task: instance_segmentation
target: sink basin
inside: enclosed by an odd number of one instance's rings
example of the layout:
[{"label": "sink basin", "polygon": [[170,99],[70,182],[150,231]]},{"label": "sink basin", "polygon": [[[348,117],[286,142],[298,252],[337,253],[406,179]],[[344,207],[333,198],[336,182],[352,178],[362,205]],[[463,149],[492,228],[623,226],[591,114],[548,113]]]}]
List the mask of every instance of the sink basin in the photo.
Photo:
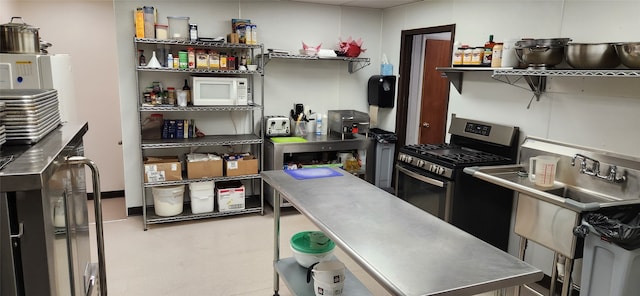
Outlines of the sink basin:
[{"label": "sink basin", "polygon": [[535,183],[530,181],[526,174],[521,174],[525,169],[523,165],[515,165],[472,167],[464,168],[465,172],[485,181],[525,194],[529,196],[561,207],[579,213],[590,211],[594,211],[606,207],[617,206],[640,203],[640,199],[625,200],[591,190],[586,189],[573,186],[556,181],[552,187],[548,188],[535,185]]},{"label": "sink basin", "polygon": [[592,191],[575,187],[568,186],[552,189],[545,192],[564,198],[570,199],[583,204],[597,203],[600,204],[607,204],[607,203],[619,201],[619,199]]}]

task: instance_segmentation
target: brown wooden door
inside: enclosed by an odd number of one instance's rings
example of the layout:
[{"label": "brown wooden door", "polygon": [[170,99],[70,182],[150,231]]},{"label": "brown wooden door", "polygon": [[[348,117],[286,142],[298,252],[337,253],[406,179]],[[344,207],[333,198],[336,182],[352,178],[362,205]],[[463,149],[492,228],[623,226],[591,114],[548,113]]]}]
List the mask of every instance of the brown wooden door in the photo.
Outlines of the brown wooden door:
[{"label": "brown wooden door", "polygon": [[445,139],[448,101],[449,95],[449,82],[435,67],[449,67],[451,64],[451,42],[448,40],[426,40],[423,79],[423,84],[419,128],[419,143],[424,144],[436,144],[443,143]]}]

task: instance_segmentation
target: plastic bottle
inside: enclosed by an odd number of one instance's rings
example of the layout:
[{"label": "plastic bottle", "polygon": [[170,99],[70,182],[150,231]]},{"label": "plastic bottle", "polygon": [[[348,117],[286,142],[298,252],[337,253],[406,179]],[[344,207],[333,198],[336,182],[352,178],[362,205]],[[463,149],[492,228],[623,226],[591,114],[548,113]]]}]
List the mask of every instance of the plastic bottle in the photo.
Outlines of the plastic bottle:
[{"label": "plastic bottle", "polygon": [[169,68],[173,68],[174,64],[173,57],[171,53],[168,53],[167,58],[167,67]]},{"label": "plastic bottle", "polygon": [[324,113],[323,113],[321,117],[324,124],[323,123],[321,127],[322,133],[322,135],[327,135],[328,129],[328,114]]},{"label": "plastic bottle", "polygon": [[493,40],[494,35],[489,35],[489,40],[485,43],[484,48],[484,55],[482,61],[482,65],[489,66],[491,66],[492,58],[493,47],[495,46],[495,42]]},{"label": "plastic bottle", "polygon": [[316,135],[322,135],[322,132],[324,128],[323,119],[323,114],[319,113],[317,113],[316,116]]}]

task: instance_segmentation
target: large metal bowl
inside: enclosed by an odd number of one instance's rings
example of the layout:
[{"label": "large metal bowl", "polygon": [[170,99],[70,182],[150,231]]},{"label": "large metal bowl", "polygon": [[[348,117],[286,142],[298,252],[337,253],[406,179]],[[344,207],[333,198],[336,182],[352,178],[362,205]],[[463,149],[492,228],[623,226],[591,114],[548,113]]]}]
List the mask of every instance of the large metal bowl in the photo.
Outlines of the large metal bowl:
[{"label": "large metal bowl", "polygon": [[556,38],[552,39],[526,39],[516,42],[515,49],[518,60],[530,68],[549,68],[560,64],[564,59],[565,46],[572,39],[566,38]]},{"label": "large metal bowl", "polygon": [[611,43],[569,43],[566,48],[565,55],[567,63],[572,67],[578,69],[613,69],[620,65],[620,60],[617,54],[616,55],[615,45]]},{"label": "large metal bowl", "polygon": [[632,43],[619,43],[615,45],[615,49],[623,65],[629,68],[634,69],[640,69],[640,42],[634,42]]}]

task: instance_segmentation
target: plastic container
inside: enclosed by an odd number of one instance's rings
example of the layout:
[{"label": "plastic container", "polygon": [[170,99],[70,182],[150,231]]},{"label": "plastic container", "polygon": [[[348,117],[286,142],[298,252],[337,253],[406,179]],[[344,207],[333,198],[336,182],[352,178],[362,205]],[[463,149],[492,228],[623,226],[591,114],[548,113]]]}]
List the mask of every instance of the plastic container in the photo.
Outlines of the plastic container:
[{"label": "plastic container", "polygon": [[640,259],[640,249],[630,250],[625,249],[615,244],[602,239],[594,229],[585,237],[584,246],[580,296],[599,296],[603,295],[614,296],[625,296],[636,295],[640,289]]},{"label": "plastic container", "polygon": [[183,213],[184,193],[184,185],[176,185],[174,186],[153,187],[152,191],[154,202],[154,206],[156,215],[165,217],[177,215]]},{"label": "plastic container", "polygon": [[189,17],[172,16],[168,16],[169,35],[169,39],[184,40],[189,40]]},{"label": "plastic container", "polygon": [[154,39],[155,37],[155,11],[154,7],[150,6],[144,6],[143,8],[144,14],[143,19],[144,17],[144,37],[147,38]]},{"label": "plastic container", "polygon": [[213,212],[214,206],[214,190],[215,186],[213,181],[203,182],[193,183],[189,184],[191,203],[191,209],[193,214]]},{"label": "plastic container", "polygon": [[290,246],[294,254],[294,257],[299,264],[304,267],[307,268],[315,263],[329,260],[335,247],[335,243],[322,232],[318,231],[305,231],[294,234],[290,241]]},{"label": "plastic container", "polygon": [[168,27],[167,25],[157,24],[155,26],[155,35],[156,39],[160,40],[164,40],[168,39]]}]

